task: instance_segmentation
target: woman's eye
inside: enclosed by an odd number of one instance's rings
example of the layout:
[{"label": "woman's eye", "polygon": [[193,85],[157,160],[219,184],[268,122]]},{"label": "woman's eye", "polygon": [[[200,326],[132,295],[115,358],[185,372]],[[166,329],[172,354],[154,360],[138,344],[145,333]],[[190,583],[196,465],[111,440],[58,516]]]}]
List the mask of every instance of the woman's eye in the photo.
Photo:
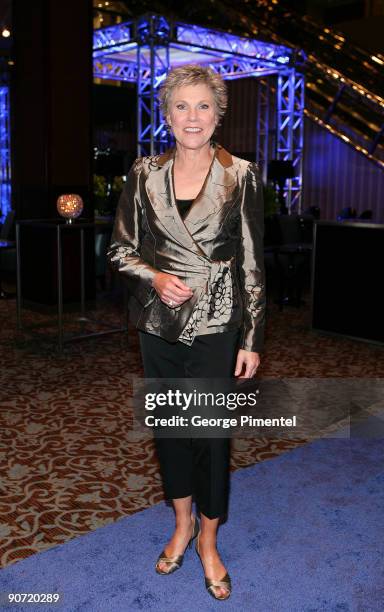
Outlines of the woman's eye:
[{"label": "woman's eye", "polygon": [[177,104],[176,107],[178,110],[183,110],[185,107],[185,105],[181,104]]},{"label": "woman's eye", "polygon": [[201,107],[201,108],[205,109],[209,108],[209,105],[205,103],[204,103],[200,105]]}]

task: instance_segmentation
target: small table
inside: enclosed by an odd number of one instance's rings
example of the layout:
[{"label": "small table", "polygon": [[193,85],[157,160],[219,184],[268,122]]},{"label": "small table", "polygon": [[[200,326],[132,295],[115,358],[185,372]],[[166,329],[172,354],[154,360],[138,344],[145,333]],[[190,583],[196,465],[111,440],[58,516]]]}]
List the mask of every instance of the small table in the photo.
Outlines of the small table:
[{"label": "small table", "polygon": [[[84,231],[91,229],[96,230],[102,227],[104,223],[81,220],[68,224],[59,219],[42,220],[26,220],[17,222],[16,227],[17,282],[17,323],[18,329],[22,329],[21,315],[22,307],[22,281],[21,266],[22,252],[20,231],[23,226],[49,232],[54,235],[56,242],[56,248],[57,302],[57,320],[59,353],[63,351],[63,343],[67,342],[124,331],[128,330],[127,315],[127,299],[126,290],[124,295],[125,309],[125,325],[118,328],[113,327],[105,331],[86,333],[71,336],[67,338],[64,337],[63,312],[63,236],[69,232],[79,235],[80,256],[79,260],[80,274],[80,305],[81,315],[78,320],[82,324],[93,321],[86,316],[86,308],[85,304],[86,298],[85,253],[85,240]],[[104,224],[109,227],[109,223]]]},{"label": "small table", "polygon": [[[14,241],[4,240],[0,240],[0,259],[1,257],[1,252],[2,250],[11,249],[15,248],[16,244]],[[1,266],[1,262],[0,265],[0,299],[4,299],[10,297],[14,297],[13,294],[9,294],[3,290],[2,285]]]}]

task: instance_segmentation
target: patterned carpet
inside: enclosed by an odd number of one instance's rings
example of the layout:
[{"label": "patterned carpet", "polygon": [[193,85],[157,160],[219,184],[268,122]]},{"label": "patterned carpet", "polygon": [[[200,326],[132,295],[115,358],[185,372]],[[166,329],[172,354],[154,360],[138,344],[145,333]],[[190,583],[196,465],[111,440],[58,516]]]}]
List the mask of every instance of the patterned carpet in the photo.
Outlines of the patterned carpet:
[{"label": "patterned carpet", "polygon": [[[16,331],[16,309],[14,300],[1,300],[0,305],[0,424],[1,430],[0,465],[0,563],[2,567],[157,503],[164,498],[152,441],[135,437],[130,427],[133,421],[130,403],[133,378],[142,375],[136,330],[67,344],[62,356],[54,348],[55,329],[45,326],[46,316],[24,310],[25,324],[41,327],[39,339]],[[286,308],[280,313],[275,304],[269,303],[265,351],[259,372],[261,377],[384,377],[383,348],[343,338],[329,337],[310,331],[309,307]],[[303,444],[306,440],[262,439],[236,439],[233,444],[231,466],[233,470],[268,459]],[[96,315],[117,325],[121,311],[119,302],[99,302]],[[73,329],[73,316],[68,318],[67,331]]]}]

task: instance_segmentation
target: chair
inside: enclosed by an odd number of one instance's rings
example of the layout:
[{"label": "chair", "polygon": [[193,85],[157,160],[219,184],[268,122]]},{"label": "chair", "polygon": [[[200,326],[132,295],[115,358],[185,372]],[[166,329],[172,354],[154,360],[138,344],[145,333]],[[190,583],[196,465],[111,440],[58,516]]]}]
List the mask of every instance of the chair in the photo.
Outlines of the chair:
[{"label": "chair", "polygon": [[285,303],[291,303],[298,307],[302,304],[301,295],[309,275],[310,269],[310,257],[312,248],[314,216],[310,214],[303,214],[301,215],[280,215],[278,219],[281,231],[282,243],[279,247],[275,249],[275,268],[277,272],[277,294],[276,301],[281,311]]},{"label": "chair", "polygon": [[366,209],[360,214],[358,218],[362,220],[371,220],[373,216],[373,213],[371,209]]},{"label": "chair", "polygon": [[299,215],[295,214],[290,215],[279,215],[278,220],[281,232],[282,244],[291,244],[300,242],[300,234]]}]

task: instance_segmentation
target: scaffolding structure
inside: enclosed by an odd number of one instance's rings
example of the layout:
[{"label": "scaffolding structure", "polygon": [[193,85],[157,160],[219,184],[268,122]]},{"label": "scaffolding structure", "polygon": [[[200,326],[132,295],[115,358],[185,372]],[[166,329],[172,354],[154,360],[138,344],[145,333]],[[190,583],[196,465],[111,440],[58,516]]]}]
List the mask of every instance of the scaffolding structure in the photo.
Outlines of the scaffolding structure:
[{"label": "scaffolding structure", "polygon": [[[266,182],[269,159],[292,160],[294,169],[294,177],[286,181],[284,196],[289,211],[301,212],[303,138],[304,134],[304,99],[305,81],[302,68],[305,57],[303,52],[285,46],[243,37],[199,26],[173,21],[159,15],[149,14],[128,22],[94,31],[94,76],[105,79],[133,82],[137,84],[137,156],[152,155],[163,152],[169,145],[169,137],[157,100],[157,91],[170,68],[189,63],[195,63],[208,66],[227,80],[251,77],[262,79],[258,95],[257,124],[255,128],[255,158],[262,168],[263,178]],[[270,76],[275,77],[275,118],[270,115]]]}]

